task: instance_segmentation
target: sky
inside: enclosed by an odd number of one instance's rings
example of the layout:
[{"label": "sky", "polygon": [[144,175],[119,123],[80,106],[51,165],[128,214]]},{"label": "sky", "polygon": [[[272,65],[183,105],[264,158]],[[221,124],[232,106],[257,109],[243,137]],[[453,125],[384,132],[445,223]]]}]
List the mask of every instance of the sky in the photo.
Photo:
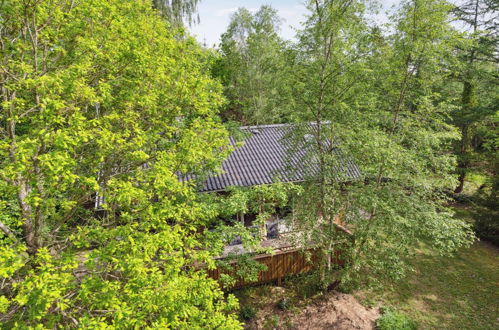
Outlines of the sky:
[{"label": "sky", "polygon": [[[240,7],[244,7],[253,12],[257,11],[261,5],[270,5],[278,11],[279,16],[283,19],[283,23],[281,27],[281,36],[285,39],[292,39],[295,34],[294,28],[300,28],[300,22],[304,21],[304,15],[307,11],[304,5],[304,0],[202,0],[198,6],[198,11],[200,23],[190,27],[190,31],[202,44],[206,43],[207,47],[218,46],[221,34],[225,31],[229,23],[231,15]],[[400,0],[379,0],[385,8],[389,8],[394,4],[398,3]],[[383,14],[378,18],[383,20]]]}]

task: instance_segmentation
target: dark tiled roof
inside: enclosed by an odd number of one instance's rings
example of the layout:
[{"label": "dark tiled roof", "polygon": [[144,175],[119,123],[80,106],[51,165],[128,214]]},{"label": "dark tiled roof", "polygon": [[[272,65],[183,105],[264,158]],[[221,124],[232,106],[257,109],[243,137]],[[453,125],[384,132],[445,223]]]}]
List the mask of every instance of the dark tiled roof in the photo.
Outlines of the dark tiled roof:
[{"label": "dark tiled roof", "polygon": [[[309,176],[314,174],[318,169],[307,155],[305,143],[300,147],[296,147],[297,143],[292,143],[288,137],[292,126],[284,124],[272,125],[249,126],[240,128],[247,136],[244,140],[244,144],[233,151],[227,159],[223,162],[221,174],[210,177],[203,183],[199,190],[203,192],[214,191],[221,191],[230,186],[250,186],[268,184],[275,182],[302,182]],[[357,166],[337,148],[332,148],[337,163],[331,169],[337,181],[347,181],[359,178],[361,174]],[[229,142],[236,147],[236,142],[232,137]],[[193,179],[189,176],[185,176],[182,181]]]}]

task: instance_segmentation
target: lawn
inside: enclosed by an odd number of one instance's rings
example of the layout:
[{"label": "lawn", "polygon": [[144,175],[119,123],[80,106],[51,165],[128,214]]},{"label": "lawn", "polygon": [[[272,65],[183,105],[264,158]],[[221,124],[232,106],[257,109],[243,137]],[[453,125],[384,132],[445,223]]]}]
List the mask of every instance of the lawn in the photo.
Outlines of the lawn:
[{"label": "lawn", "polygon": [[383,290],[362,291],[355,294],[362,301],[369,304],[378,303],[394,307],[403,312],[417,322],[420,329],[499,329],[499,250],[494,246],[485,242],[477,242],[472,247],[459,251],[456,256],[451,258],[447,257],[420,255],[411,260],[414,271],[403,281]]}]

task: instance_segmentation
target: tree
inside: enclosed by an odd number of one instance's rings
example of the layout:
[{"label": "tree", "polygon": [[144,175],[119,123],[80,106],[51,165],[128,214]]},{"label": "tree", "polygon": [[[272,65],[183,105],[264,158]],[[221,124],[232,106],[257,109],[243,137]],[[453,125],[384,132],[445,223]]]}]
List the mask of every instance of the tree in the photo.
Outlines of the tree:
[{"label": "tree", "polygon": [[310,13],[303,30],[298,33],[299,42],[294,70],[296,79],[294,92],[298,110],[295,116],[299,122],[299,127],[291,135],[295,150],[304,149],[308,151],[307,160],[303,162],[314,166],[309,170],[310,176],[305,183],[305,192],[297,207],[297,225],[302,233],[299,238],[305,246],[311,241],[317,244],[321,257],[320,269],[322,284],[327,285],[326,273],[332,269],[333,256],[339,251],[343,251],[348,247],[344,232],[339,225],[338,216],[345,206],[342,191],[343,182],[349,178],[337,170],[338,162],[336,150],[343,133],[343,126],[350,107],[355,106],[353,97],[357,92],[361,80],[364,63],[362,59],[366,54],[366,37],[367,27],[362,17],[364,9],[363,3],[359,1],[308,1],[308,8]]},{"label": "tree", "polygon": [[[0,210],[0,265],[0,318],[7,327],[81,327],[236,328],[240,326],[231,310],[238,304],[232,296],[224,297],[217,284],[197,268],[202,263],[212,267],[210,244],[196,229],[207,221],[191,184],[182,184],[177,178],[178,172],[200,174],[215,170],[227,153],[227,133],[216,118],[217,108],[222,104],[220,85],[203,73],[203,52],[192,38],[176,38],[179,32],[169,27],[152,9],[148,1],[44,1],[30,2],[13,0],[0,3],[0,79],[2,103],[0,109]],[[95,192],[104,209],[97,213],[94,209]]]},{"label": "tree", "polygon": [[189,25],[195,22],[199,22],[199,16],[195,17],[193,16],[196,12],[200,0],[153,0],[153,7],[159,10],[166,19],[172,24],[178,26],[183,26],[185,20]]},{"label": "tree", "polygon": [[454,124],[460,129],[461,138],[456,147],[456,153],[458,157],[459,185],[455,188],[455,193],[462,193],[466,176],[473,162],[473,135],[482,122],[495,113],[494,107],[496,100],[493,96],[497,94],[497,87],[494,94],[494,82],[497,78],[498,48],[499,43],[498,24],[498,2],[486,0],[469,0],[454,8],[455,18],[464,25],[467,32],[468,45],[460,49],[458,54],[461,61],[457,76],[462,86],[460,102],[458,110],[453,113]]},{"label": "tree", "polygon": [[[396,24],[396,29],[378,67],[383,78],[378,90],[374,107],[381,110],[375,117],[367,116],[369,122],[375,121],[374,129],[364,136],[368,140],[356,139],[363,136],[358,132],[353,141],[362,143],[364,151],[356,155],[362,164],[372,164],[363,170],[370,175],[370,181],[352,195],[353,204],[357,204],[351,217],[361,219],[357,225],[360,230],[354,244],[352,258],[355,270],[361,269],[362,261],[376,275],[398,278],[403,271],[403,257],[411,253],[422,242],[442,253],[453,251],[459,246],[469,244],[474,238],[468,224],[453,218],[446,205],[446,193],[454,182],[452,174],[453,158],[448,154],[449,144],[455,136],[454,129],[445,123],[452,106],[435,91],[444,77],[446,60],[450,58],[456,44],[461,42],[459,36],[449,25],[449,6],[445,1],[413,0],[402,3],[397,16],[393,18]],[[360,216],[360,209],[369,211],[365,217]],[[373,149],[368,156],[367,149]]]},{"label": "tree", "polygon": [[[309,1],[310,16],[300,37],[301,56],[295,71],[301,79],[295,84],[299,89],[295,92],[303,110],[301,117],[304,128],[293,139],[298,146],[305,144],[310,160],[316,167],[309,179],[299,207],[299,225],[306,234],[301,237],[304,244],[313,240],[322,252],[322,278],[327,284],[326,270],[332,268],[332,257],[340,251],[345,264],[340,271],[342,281],[353,283],[361,277],[365,280],[399,279],[405,270],[404,259],[423,243],[435,248],[443,254],[472,241],[473,235],[468,225],[454,218],[445,206],[446,196],[444,192],[454,184],[452,174],[454,162],[448,151],[456,132],[445,122],[451,108],[435,91],[444,75],[442,66],[453,50],[458,39],[450,25],[448,15],[449,7],[443,0],[406,0],[392,19],[395,23],[390,34],[377,28],[369,29],[363,21],[364,1]],[[337,158],[353,159],[359,166],[365,180],[353,180]],[[346,237],[344,227],[351,228],[352,235]]]},{"label": "tree", "polygon": [[291,97],[288,82],[289,71],[287,63],[290,55],[287,51],[285,42],[279,37],[278,33],[281,20],[278,16],[276,10],[269,6],[262,6],[254,15],[247,9],[241,8],[233,15],[227,31],[223,34],[220,49],[221,56],[214,66],[213,71],[215,77],[219,78],[224,86],[224,92],[228,101],[222,116],[227,120],[236,120],[244,124],[261,124],[288,121]]}]

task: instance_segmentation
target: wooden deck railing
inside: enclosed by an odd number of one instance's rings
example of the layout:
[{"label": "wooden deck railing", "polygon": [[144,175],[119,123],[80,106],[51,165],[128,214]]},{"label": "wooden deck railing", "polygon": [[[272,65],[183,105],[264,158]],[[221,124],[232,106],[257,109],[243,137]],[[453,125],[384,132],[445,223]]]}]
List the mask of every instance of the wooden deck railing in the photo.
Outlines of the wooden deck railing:
[{"label": "wooden deck railing", "polygon": [[[319,258],[317,249],[309,249],[305,251],[298,249],[292,249],[290,250],[282,251],[272,254],[256,255],[253,259],[267,266],[267,270],[260,272],[257,282],[246,282],[238,278],[233,288],[239,288],[250,285],[255,285],[277,281],[279,283],[284,277],[296,274],[310,272],[318,265]],[[224,271],[218,269],[208,270],[208,275],[213,279],[218,280]],[[335,262],[340,263],[339,259],[337,257]],[[307,257],[305,252],[308,252],[309,256]]]}]

